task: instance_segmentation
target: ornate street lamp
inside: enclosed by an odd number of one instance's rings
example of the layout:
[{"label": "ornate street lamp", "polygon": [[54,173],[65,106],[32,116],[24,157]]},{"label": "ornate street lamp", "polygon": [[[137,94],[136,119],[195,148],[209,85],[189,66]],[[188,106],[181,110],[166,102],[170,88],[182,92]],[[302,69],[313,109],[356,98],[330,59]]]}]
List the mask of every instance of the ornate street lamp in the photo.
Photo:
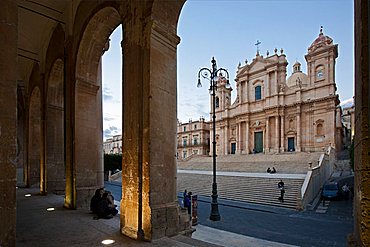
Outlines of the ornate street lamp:
[{"label": "ornate street lamp", "polygon": [[223,77],[221,72],[225,72],[227,81],[226,86],[230,86],[229,81],[229,74],[227,70],[222,68],[217,69],[216,61],[213,56],[211,61],[212,69],[204,68],[200,69],[198,73],[198,82],[197,87],[201,87],[202,85],[201,81],[201,77],[210,80],[210,86],[209,91],[212,97],[212,103],[213,137],[213,142],[212,140],[213,148],[213,176],[212,193],[211,212],[210,216],[210,220],[217,221],[221,219],[218,208],[218,202],[217,200],[218,196],[217,192],[216,173],[216,126],[215,122],[216,116],[215,117],[216,99],[216,94],[218,78],[218,74]]}]

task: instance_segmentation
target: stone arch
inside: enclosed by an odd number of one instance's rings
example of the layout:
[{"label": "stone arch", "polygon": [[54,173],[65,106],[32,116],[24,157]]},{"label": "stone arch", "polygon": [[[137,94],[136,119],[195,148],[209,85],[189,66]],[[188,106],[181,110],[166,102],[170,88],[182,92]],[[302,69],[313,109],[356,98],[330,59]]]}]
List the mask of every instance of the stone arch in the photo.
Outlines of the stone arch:
[{"label": "stone arch", "polygon": [[[73,84],[71,92],[73,109],[70,115],[73,120],[72,148],[67,148],[73,157],[72,165],[67,164],[67,170],[72,170],[73,176],[66,175],[66,179],[71,179],[76,182],[66,181],[66,201],[76,201],[77,206],[88,202],[95,189],[103,184],[102,167],[102,123],[100,67],[100,59],[109,35],[121,22],[124,26],[123,39],[123,54],[124,58],[123,72],[123,169],[126,173],[122,175],[121,232],[129,237],[149,240],[172,235],[180,231],[179,216],[176,193],[176,141],[172,134],[176,132],[176,50],[179,38],[176,34],[176,26],[180,10],[184,2],[180,1],[170,4],[159,1],[149,1],[103,2],[92,4],[88,1],[82,1],[78,8],[74,30],[76,43],[72,44],[76,58],[73,62],[75,69],[72,73]],[[76,199],[67,198],[68,193],[76,195]],[[170,107],[159,107],[166,101]],[[122,18],[118,14],[119,8]],[[67,189],[68,185],[73,189]]]},{"label": "stone arch", "polygon": [[103,155],[102,144],[103,140],[102,131],[102,87],[101,58],[106,48],[106,44],[110,35],[122,21],[120,16],[116,8],[109,6],[104,5],[97,6],[95,12],[88,18],[88,22],[83,30],[76,54],[75,80],[74,91],[74,117],[75,121],[74,125],[75,129],[74,134],[74,168],[76,184],[76,201],[77,207],[88,207],[89,201],[96,188],[104,186],[103,175]]},{"label": "stone arch", "polygon": [[42,143],[41,128],[41,93],[39,87],[34,87],[30,96],[29,102],[28,123],[28,147],[27,170],[28,184],[26,185],[32,186],[36,185],[40,183],[41,159],[41,147]]},{"label": "stone arch", "polygon": [[47,83],[46,106],[46,139],[45,143],[46,155],[47,185],[48,190],[54,192],[54,193],[63,192],[65,188],[64,142],[64,86],[63,88],[64,80],[64,61],[59,58],[52,65]]}]

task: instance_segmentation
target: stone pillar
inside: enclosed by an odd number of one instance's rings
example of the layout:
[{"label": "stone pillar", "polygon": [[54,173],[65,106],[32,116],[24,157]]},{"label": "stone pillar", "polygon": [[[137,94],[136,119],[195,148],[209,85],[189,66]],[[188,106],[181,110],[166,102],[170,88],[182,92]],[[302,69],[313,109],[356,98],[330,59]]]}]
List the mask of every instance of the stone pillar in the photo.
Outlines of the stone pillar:
[{"label": "stone pillar", "polygon": [[[104,153],[102,148],[98,148],[97,152],[98,164],[96,172],[96,177],[97,185],[103,187],[104,185]],[[99,129],[103,130],[103,101],[102,86],[100,92],[97,96],[98,96],[97,101],[97,116],[98,114],[97,121],[97,129]],[[99,63],[99,65],[97,79],[99,85],[102,85],[102,58]],[[100,139],[101,140],[103,140],[103,133],[102,131],[98,131],[94,134],[96,134],[96,139],[98,140],[99,146],[101,143]],[[118,154],[119,152],[119,141],[117,145],[118,147]]]},{"label": "stone pillar", "polygon": [[64,109],[63,104],[64,100],[63,89],[63,74],[64,68],[62,59],[58,59],[53,65],[48,80],[47,87],[48,89],[47,96],[53,95],[53,97],[47,97],[46,110],[46,158],[47,188],[48,192],[60,194],[64,194],[65,186],[65,175],[64,152],[64,126],[63,122],[64,116]]},{"label": "stone pillar", "polygon": [[[81,40],[78,45],[77,50],[77,58],[71,63],[75,66],[74,85],[73,97],[75,101],[72,106],[74,111],[73,132],[73,165],[72,165],[75,177],[76,199],[76,206],[85,208],[89,207],[91,197],[94,193],[96,189],[103,186],[102,169],[103,171],[102,146],[103,139],[102,136],[102,83],[100,67],[102,52],[106,42],[95,38],[95,35],[104,35],[108,36],[108,33],[99,32],[95,24],[99,17],[96,13],[90,20],[83,32]],[[114,151],[117,152],[117,140],[114,140],[114,146],[116,147]]]},{"label": "stone pillar", "polygon": [[269,120],[267,117],[266,122],[266,131],[265,140],[266,140],[265,144],[266,142],[265,147],[265,153],[268,153],[269,152],[270,142],[270,137],[269,139],[270,135],[269,124]]},{"label": "stone pillar", "polygon": [[[148,93],[151,78],[150,67],[150,51],[149,44],[144,42],[141,38],[148,40],[151,36],[147,32],[143,33],[142,20],[136,21],[132,20],[124,26],[123,41],[123,56],[125,60],[123,64],[123,92],[122,96],[123,124],[123,130],[122,139],[123,143],[122,164],[122,195],[122,199],[120,203],[120,224],[121,232],[125,235],[135,239],[151,239],[151,225],[152,214],[149,202],[150,177],[148,175],[148,169],[151,164],[148,144],[150,131],[149,112],[149,97]],[[158,170],[158,174],[163,173]],[[169,108],[172,104],[167,105]]]},{"label": "stone pillar", "polygon": [[278,94],[279,92],[279,83],[278,74],[278,70],[275,70],[275,92],[274,93]]},{"label": "stone pillar", "polygon": [[301,120],[300,115],[301,117],[300,109],[298,109],[298,112],[296,116],[297,126],[297,139],[296,150],[297,152],[301,152]]},{"label": "stone pillar", "polygon": [[284,152],[285,150],[285,142],[284,131],[285,133],[284,128],[285,128],[284,125],[284,116],[280,116],[281,120],[280,123],[281,121],[280,131],[281,129],[281,137],[280,148],[280,152]]},{"label": "stone pillar", "polygon": [[72,74],[74,70],[72,65],[73,58],[68,54],[72,53],[72,43],[65,40],[64,57],[64,84],[65,88],[64,93],[64,114],[65,136],[65,175],[66,181],[65,186],[65,190],[64,207],[73,209],[76,208],[76,173],[75,168],[73,164],[74,150],[74,139],[73,132],[74,126],[73,126],[75,115],[74,117],[75,109],[74,107],[75,103],[75,88],[74,77],[72,80]]},{"label": "stone pillar", "polygon": [[[46,194],[47,192],[47,188],[46,183],[47,185],[47,180],[46,161],[45,163],[46,157],[46,119],[45,121],[46,115],[46,105],[47,105],[44,95],[45,97],[44,89],[40,97],[42,102],[41,105],[40,109],[41,113],[41,121],[40,128],[41,126],[41,131],[40,136],[41,134],[40,157],[40,194]],[[45,84],[45,77],[43,73],[41,76],[41,81],[44,86]]]},{"label": "stone pillar", "polygon": [[275,116],[275,150],[278,154],[279,150],[279,116],[277,116],[279,115]]},{"label": "stone pillar", "polygon": [[[266,89],[265,98],[271,97],[270,96],[270,79],[269,72],[268,72],[265,77],[266,78],[265,82],[266,80]],[[270,105],[270,101],[269,104],[267,105]]]},{"label": "stone pillar", "polygon": [[246,139],[245,144],[246,142],[245,147],[246,154],[249,154],[249,121],[246,121],[246,128],[245,137]]},{"label": "stone pillar", "polygon": [[370,181],[369,177],[370,167],[370,141],[369,137],[370,113],[370,88],[369,90],[370,80],[369,67],[370,65],[369,28],[370,8],[369,1],[365,0],[354,0],[355,22],[355,84],[355,117],[354,156],[354,165],[355,183],[353,204],[354,206],[354,236],[353,241],[356,243],[348,243],[348,246],[370,246]]},{"label": "stone pillar", "polygon": [[237,149],[237,153],[240,154],[241,154],[242,148],[242,141],[241,126],[241,122],[239,122],[237,126],[238,126],[238,134]]},{"label": "stone pillar", "polygon": [[226,125],[224,128],[224,155],[227,155],[228,153],[228,143],[229,145],[228,138],[228,128]]},{"label": "stone pillar", "polygon": [[246,81],[245,82],[245,93],[246,99],[245,97],[245,102],[247,102],[248,110],[249,108],[249,97],[250,99],[249,94],[250,93],[249,86],[249,80],[248,80]]},{"label": "stone pillar", "polygon": [[[132,3],[138,5],[138,14],[132,19],[123,24],[124,28],[124,55],[125,61],[123,65],[123,141],[122,184],[122,197],[120,210],[121,228],[122,233],[132,238],[150,240],[177,234],[179,223],[179,216],[176,187],[176,129],[177,85],[176,81],[177,73],[176,52],[179,39],[174,28],[154,19],[141,18],[140,11],[144,11],[139,3]],[[169,15],[169,10],[179,3],[160,2],[163,16],[151,16],[158,18]],[[166,107],[162,107],[165,102]]]},{"label": "stone pillar", "polygon": [[17,62],[18,10],[17,1],[9,0],[5,0],[1,2],[0,15],[0,32],[2,37],[0,40],[1,53],[0,60],[0,110],[1,114],[0,123],[0,203],[0,218],[2,223],[0,225],[0,246],[15,246],[16,240],[16,167],[17,133],[16,129],[17,123]]}]

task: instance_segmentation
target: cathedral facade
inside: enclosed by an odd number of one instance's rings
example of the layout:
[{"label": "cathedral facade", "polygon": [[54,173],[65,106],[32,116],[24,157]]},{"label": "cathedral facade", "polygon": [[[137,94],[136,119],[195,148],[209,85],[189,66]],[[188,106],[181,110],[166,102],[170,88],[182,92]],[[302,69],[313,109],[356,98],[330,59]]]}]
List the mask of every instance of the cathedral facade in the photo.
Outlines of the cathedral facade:
[{"label": "cathedral facade", "polygon": [[[339,97],[336,93],[335,72],[335,63],[338,56],[338,45],[333,43],[333,39],[325,35],[321,29],[319,35],[310,46],[305,57],[307,65],[307,73],[302,72],[300,63],[295,61],[292,74],[287,78],[287,69],[288,63],[284,51],[275,49],[274,54],[264,57],[257,52],[256,56],[251,63],[247,63],[243,66],[239,65],[236,77],[236,91],[237,95],[235,101],[231,104],[231,88],[226,87],[226,80],[221,77],[218,81],[215,101],[216,107],[216,139],[217,147],[216,151],[218,155],[262,153],[297,152],[308,152],[321,151],[330,145],[340,150],[342,143],[342,135],[341,112]],[[213,129],[211,128],[211,139]]]}]

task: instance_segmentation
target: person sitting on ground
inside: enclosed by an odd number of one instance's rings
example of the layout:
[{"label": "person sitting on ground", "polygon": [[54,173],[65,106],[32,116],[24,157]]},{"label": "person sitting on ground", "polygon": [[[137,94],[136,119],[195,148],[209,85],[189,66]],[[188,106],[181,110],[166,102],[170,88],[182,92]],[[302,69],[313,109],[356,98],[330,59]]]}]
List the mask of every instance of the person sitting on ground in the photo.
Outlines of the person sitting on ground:
[{"label": "person sitting on ground", "polygon": [[100,218],[108,219],[113,218],[113,216],[111,208],[109,207],[108,194],[109,193],[105,192],[104,193],[101,200],[99,202],[97,206],[97,216],[98,220]]},{"label": "person sitting on ground", "polygon": [[270,167],[268,167],[267,172],[267,173],[271,173],[271,171]]},{"label": "person sitting on ground", "polygon": [[118,213],[118,210],[116,209],[117,205],[114,204],[114,198],[110,191],[106,192],[108,193],[107,199],[108,203],[108,206],[111,214],[114,216]]},{"label": "person sitting on ground", "polygon": [[103,192],[104,194],[104,189],[102,188],[98,188],[100,189],[96,189],[94,196],[91,198],[90,205],[90,210],[91,212],[96,214],[97,212],[97,206],[100,201],[102,198]]},{"label": "person sitting on ground", "polygon": [[276,171],[275,167],[273,167],[271,172],[269,173],[273,173],[271,174],[276,173]]}]

